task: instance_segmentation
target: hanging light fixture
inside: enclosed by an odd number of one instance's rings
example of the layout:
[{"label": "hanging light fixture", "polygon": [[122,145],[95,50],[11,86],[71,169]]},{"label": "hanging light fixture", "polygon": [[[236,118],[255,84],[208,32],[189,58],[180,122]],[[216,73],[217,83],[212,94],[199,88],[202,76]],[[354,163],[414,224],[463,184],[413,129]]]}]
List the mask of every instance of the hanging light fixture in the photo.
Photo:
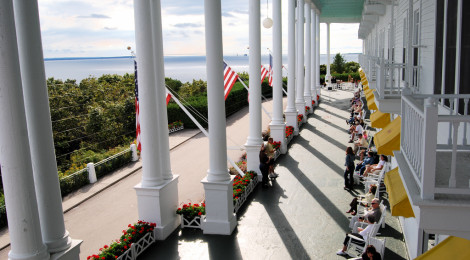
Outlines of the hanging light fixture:
[{"label": "hanging light fixture", "polygon": [[273,21],[270,17],[269,19],[268,1],[269,0],[266,0],[267,4],[266,3],[267,7],[267,16],[263,21],[263,26],[268,29],[272,27],[273,25]]}]

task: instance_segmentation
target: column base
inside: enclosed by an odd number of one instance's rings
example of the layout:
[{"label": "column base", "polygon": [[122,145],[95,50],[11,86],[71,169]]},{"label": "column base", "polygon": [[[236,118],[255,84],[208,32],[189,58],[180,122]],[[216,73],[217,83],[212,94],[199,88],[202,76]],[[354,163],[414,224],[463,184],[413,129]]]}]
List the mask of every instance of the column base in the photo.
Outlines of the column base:
[{"label": "column base", "polygon": [[259,179],[261,175],[261,173],[259,167],[259,156],[261,144],[255,145],[251,145],[245,144],[245,148],[247,155],[247,170],[256,172],[258,176]]},{"label": "column base", "polygon": [[294,135],[298,135],[299,133],[299,128],[297,122],[297,111],[293,112],[285,112],[286,118],[286,125],[289,126],[293,126],[294,128]]},{"label": "column base", "polygon": [[312,98],[312,96],[304,96],[304,99],[306,103],[306,106],[310,107],[309,112],[308,110],[308,114],[309,114],[313,113]]},{"label": "column base", "polygon": [[180,225],[180,218],[176,213],[178,206],[178,175],[173,175],[173,179],[167,181],[162,185],[155,187],[142,187],[140,182],[133,188],[136,190],[138,205],[138,211],[139,219],[143,221],[156,223],[155,234],[157,240],[164,240]]},{"label": "column base", "polygon": [[280,149],[281,153],[281,154],[285,154],[287,151],[287,144],[285,136],[285,131],[286,125],[285,123],[279,124],[274,124],[271,122],[270,126],[271,134],[270,134],[274,141],[278,142],[279,140],[281,143]]},{"label": "column base", "polygon": [[83,241],[81,240],[71,240],[71,242],[70,246],[67,250],[60,252],[52,254],[51,253],[50,259],[53,260],[79,260],[80,248],[80,246]]},{"label": "column base", "polygon": [[296,102],[296,107],[298,111],[298,113],[303,115],[303,118],[302,123],[305,123],[306,121],[306,116],[307,116],[305,112],[305,107],[306,105],[304,100],[300,102]]},{"label": "column base", "polygon": [[230,181],[220,182],[212,182],[208,181],[206,176],[201,182],[204,186],[206,202],[205,201],[206,209],[206,219],[201,223],[204,235],[205,234],[231,235],[237,224],[236,214],[233,213],[234,210],[233,205],[233,176]]}]

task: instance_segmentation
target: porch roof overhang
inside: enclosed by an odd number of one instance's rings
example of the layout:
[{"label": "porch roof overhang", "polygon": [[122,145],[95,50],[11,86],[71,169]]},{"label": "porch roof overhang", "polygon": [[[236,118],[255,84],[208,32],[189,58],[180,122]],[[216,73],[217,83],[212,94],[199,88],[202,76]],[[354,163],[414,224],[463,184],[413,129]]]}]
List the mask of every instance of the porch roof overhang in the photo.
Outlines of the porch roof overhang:
[{"label": "porch roof overhang", "polygon": [[416,260],[429,260],[452,259],[459,260],[470,259],[470,240],[458,237],[451,236],[446,239],[431,249],[415,259]]},{"label": "porch roof overhang", "polygon": [[401,216],[407,218],[411,217],[415,217],[414,213],[409,200],[406,190],[402,181],[397,167],[386,173],[385,177],[384,182],[386,186],[389,199],[390,207],[392,216]]},{"label": "porch roof overhang", "polygon": [[308,0],[313,3],[320,12],[320,22],[325,23],[357,23],[361,22],[364,5],[364,0]]}]

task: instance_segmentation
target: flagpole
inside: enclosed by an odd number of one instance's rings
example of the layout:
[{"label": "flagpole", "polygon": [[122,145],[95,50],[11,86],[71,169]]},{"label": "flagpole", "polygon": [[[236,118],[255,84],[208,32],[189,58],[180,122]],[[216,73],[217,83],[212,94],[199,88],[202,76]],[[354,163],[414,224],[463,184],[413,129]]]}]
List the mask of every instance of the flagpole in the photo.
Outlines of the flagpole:
[{"label": "flagpole", "polygon": [[[239,76],[238,79],[242,84],[247,91],[249,91],[249,89],[246,85],[243,80],[239,79],[241,78]],[[262,106],[261,107],[262,109],[270,119],[272,119],[270,115],[266,109]],[[261,95],[264,100],[267,101],[267,99],[262,95]]]},{"label": "flagpole", "polygon": [[[192,115],[181,103],[173,94],[172,97],[172,98],[178,105],[186,114],[196,125],[204,134],[207,138],[209,135],[209,134],[205,128],[195,119]],[[237,171],[242,177],[245,175],[241,169],[235,164],[231,158],[227,155],[227,159],[230,163]],[[166,87],[167,94],[172,92],[168,91],[168,87]]]}]

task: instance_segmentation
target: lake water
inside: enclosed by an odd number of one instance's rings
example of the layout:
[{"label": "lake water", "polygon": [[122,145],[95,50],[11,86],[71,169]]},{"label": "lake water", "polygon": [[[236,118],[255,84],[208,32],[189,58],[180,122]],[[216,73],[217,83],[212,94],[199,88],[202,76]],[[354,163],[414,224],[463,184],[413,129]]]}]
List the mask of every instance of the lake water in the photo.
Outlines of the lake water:
[{"label": "lake water", "polygon": [[[130,57],[114,57],[108,58],[105,57],[101,58],[75,58],[45,59],[46,78],[52,77],[63,80],[68,79],[76,79],[78,83],[83,79],[91,76],[98,77],[104,74],[116,74],[121,75],[134,72],[133,59]],[[205,56],[166,56],[164,60],[165,68],[165,76],[177,79],[183,82],[191,81],[194,79],[201,79],[206,80]],[[224,58],[228,65],[237,72],[241,72],[248,71],[248,65],[249,61],[248,56],[226,56]],[[358,62],[358,53],[343,54],[346,61],[353,61]],[[322,54],[320,57],[320,64],[326,64],[326,55]],[[269,64],[268,56],[262,56],[262,64]],[[283,56],[283,64],[287,66],[287,56]],[[331,63],[335,55],[331,55]]]}]

